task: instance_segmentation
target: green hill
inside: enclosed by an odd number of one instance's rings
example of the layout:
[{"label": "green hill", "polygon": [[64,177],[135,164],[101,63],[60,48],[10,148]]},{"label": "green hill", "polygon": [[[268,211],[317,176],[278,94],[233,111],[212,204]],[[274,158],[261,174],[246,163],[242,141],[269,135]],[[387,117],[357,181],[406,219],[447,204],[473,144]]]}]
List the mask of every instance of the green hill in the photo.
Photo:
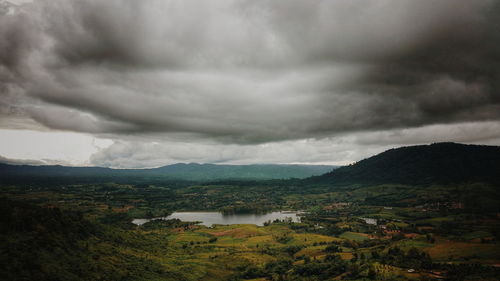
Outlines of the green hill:
[{"label": "green hill", "polygon": [[347,184],[388,184],[392,183],[403,184],[428,184],[472,182],[500,183],[500,147],[496,146],[474,145],[469,145],[453,143],[434,143],[436,144],[404,147],[389,150],[351,165],[342,167],[324,175],[304,180],[308,183],[342,185]]}]

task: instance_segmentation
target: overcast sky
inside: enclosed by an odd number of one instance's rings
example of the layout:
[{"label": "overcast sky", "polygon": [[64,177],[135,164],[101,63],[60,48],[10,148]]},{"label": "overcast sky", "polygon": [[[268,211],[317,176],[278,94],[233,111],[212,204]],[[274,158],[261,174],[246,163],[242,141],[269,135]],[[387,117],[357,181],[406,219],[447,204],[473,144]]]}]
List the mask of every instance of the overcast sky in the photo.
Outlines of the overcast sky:
[{"label": "overcast sky", "polygon": [[226,163],[236,164],[259,163],[291,163],[348,164],[392,147],[445,141],[500,145],[500,0],[275,0],[213,0],[209,1],[171,0],[62,0],[0,1],[0,161],[37,164],[46,163],[119,167],[149,167],[181,162]]}]

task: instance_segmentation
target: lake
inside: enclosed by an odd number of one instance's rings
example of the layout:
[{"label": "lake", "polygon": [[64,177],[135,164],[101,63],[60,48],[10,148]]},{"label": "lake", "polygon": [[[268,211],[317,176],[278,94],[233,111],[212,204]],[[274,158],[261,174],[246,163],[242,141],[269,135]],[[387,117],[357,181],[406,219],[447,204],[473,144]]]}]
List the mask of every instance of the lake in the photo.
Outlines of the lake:
[{"label": "lake", "polygon": [[[291,218],[293,222],[300,222],[300,218],[296,212],[272,212],[265,214],[223,214],[219,212],[173,212],[170,216],[158,218],[153,218],[156,219],[179,219],[182,221],[200,221],[202,225],[210,227],[214,224],[222,224],[226,225],[233,224],[254,224],[262,227],[264,223],[268,221],[273,221],[277,219],[283,220],[289,218]],[[137,225],[141,225],[153,219],[136,219],[135,219],[131,222]]]}]

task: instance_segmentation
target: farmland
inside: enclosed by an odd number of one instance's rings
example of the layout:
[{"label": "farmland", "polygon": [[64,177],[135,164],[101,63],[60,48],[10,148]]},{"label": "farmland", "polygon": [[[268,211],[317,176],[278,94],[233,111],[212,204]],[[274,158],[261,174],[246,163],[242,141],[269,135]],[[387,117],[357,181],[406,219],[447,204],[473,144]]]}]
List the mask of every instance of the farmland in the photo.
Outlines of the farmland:
[{"label": "farmland", "polygon": [[[496,266],[500,264],[499,221],[496,213],[458,206],[454,197],[447,194],[447,201],[422,205],[417,202],[403,206],[399,201],[407,201],[408,187],[396,189],[392,186],[372,187],[340,192],[324,192],[320,187],[303,196],[279,186],[260,195],[258,203],[249,199],[263,189],[262,185],[226,186],[214,185],[192,186],[140,186],[107,183],[100,186],[92,184],[37,186],[27,190],[21,186],[11,185],[3,189],[4,214],[10,211],[11,215],[4,219],[7,227],[2,246],[9,254],[11,267],[2,269],[15,280],[16,272],[23,271],[26,279],[36,277],[43,281],[58,275],[60,279],[77,278],[71,268],[77,263],[82,279],[133,280],[355,280],[369,279],[392,280],[465,279],[478,277],[493,280],[499,272]],[[281,221],[268,222],[263,226],[243,224],[205,226],[177,220],[154,220],[139,226],[131,224],[132,218],[165,216],[175,210],[182,210],[195,205],[197,210],[223,211],[229,208],[259,212],[265,210],[294,210],[294,206],[309,206],[301,217],[301,222]],[[384,196],[385,192],[392,194],[394,204],[387,206],[366,204],[366,196]],[[444,194],[450,188],[435,186],[431,189]],[[237,201],[231,200],[237,191],[244,194]],[[35,254],[36,258],[27,263],[27,253]],[[73,245],[74,251],[66,252],[67,245]],[[82,235],[78,228],[86,229]]]}]

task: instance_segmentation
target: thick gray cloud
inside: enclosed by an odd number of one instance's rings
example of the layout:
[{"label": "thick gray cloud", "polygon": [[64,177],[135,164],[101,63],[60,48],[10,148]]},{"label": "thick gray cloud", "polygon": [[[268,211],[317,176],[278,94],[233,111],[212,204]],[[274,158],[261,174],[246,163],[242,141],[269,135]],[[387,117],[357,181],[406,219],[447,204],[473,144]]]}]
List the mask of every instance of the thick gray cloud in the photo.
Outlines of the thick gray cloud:
[{"label": "thick gray cloud", "polygon": [[29,165],[33,166],[46,165],[66,165],[68,166],[72,164],[63,161],[46,159],[41,160],[37,160],[15,159],[0,156],[0,163],[14,165]]},{"label": "thick gray cloud", "polygon": [[1,156],[0,157],[0,163],[15,165],[45,165],[46,163],[42,161],[34,160],[27,160],[13,159]]},{"label": "thick gray cloud", "polygon": [[[18,7],[2,0],[0,8],[0,116],[4,121],[0,125],[5,128],[33,127],[34,122],[52,129],[86,132],[121,140],[127,135],[165,135],[191,141],[244,145],[338,136],[348,133],[376,132],[384,136],[403,129],[435,126],[432,134],[446,133],[445,124],[499,124],[500,114],[500,1],[496,0],[371,0],[310,1],[218,0],[212,1],[36,0]],[[464,134],[450,138],[469,139]]]},{"label": "thick gray cloud", "polygon": [[168,164],[179,163],[191,163],[244,164],[291,163],[302,164],[324,164],[343,165],[380,152],[391,147],[378,145],[357,145],[351,142],[352,137],[331,139],[330,138],[318,140],[311,139],[294,141],[287,141],[253,145],[222,144],[207,142],[185,142],[163,140],[159,142],[153,142],[141,140],[130,140],[120,141],[92,155],[90,161],[91,165],[123,168],[140,167],[156,167]]}]

